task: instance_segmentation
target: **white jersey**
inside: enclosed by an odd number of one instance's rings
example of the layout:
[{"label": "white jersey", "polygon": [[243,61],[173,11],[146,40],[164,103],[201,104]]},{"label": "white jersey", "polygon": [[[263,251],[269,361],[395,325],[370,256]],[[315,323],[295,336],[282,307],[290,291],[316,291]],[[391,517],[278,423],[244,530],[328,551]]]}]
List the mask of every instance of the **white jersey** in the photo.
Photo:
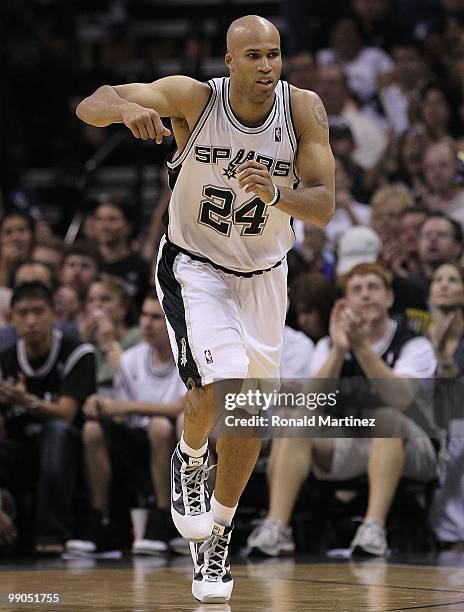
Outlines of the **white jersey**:
[{"label": "white jersey", "polygon": [[[153,349],[145,341],[123,352],[118,367],[113,383],[113,399],[157,404],[178,402],[185,394],[185,387],[180,378],[174,360],[157,368],[153,363]],[[125,418],[125,424],[131,427],[144,427],[150,422],[150,416],[132,414]]]},{"label": "white jersey", "polygon": [[266,206],[255,194],[246,192],[239,187],[236,170],[241,163],[253,159],[267,166],[276,186],[295,188],[299,180],[295,166],[297,141],[290,110],[290,89],[288,83],[280,80],[276,87],[274,105],[261,125],[253,127],[243,125],[233,112],[229,100],[229,77],[210,80],[211,94],[209,100],[182,152],[177,152],[172,161],[168,164],[172,194],[169,206],[168,239],[177,246],[197,257],[204,258],[217,265],[240,273],[269,269],[282,259],[293,245],[294,239],[290,216],[275,208]]}]

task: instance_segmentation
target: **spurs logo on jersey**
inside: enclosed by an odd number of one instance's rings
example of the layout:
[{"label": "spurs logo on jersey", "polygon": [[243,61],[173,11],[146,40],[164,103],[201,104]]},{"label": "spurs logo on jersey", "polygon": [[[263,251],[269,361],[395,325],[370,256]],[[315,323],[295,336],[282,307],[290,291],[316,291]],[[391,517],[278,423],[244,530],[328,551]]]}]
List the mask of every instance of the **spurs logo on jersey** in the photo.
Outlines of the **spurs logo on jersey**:
[{"label": "spurs logo on jersey", "polygon": [[280,160],[275,159],[254,151],[245,152],[245,149],[240,149],[234,156],[230,147],[216,147],[197,145],[195,148],[195,153],[194,157],[197,162],[211,164],[220,164],[222,161],[232,159],[223,170],[223,175],[229,179],[236,178],[237,167],[249,160],[254,160],[266,166],[267,170],[274,176],[278,176],[285,177],[289,175],[292,165],[292,161]]},{"label": "spurs logo on jersey", "polygon": [[209,81],[211,96],[183,151],[177,153],[168,165],[173,191],[169,206],[168,238],[175,244],[197,256],[204,257],[221,266],[240,272],[248,272],[271,267],[283,258],[292,245],[294,238],[289,216],[276,208],[268,207],[253,193],[240,188],[237,178],[237,168],[246,161],[253,160],[266,166],[277,186],[291,188],[297,186],[299,179],[295,166],[297,143],[290,110],[290,88],[286,82],[280,81],[276,87],[274,105],[261,125],[252,127],[242,124],[234,113],[229,100],[229,78],[220,78]]}]

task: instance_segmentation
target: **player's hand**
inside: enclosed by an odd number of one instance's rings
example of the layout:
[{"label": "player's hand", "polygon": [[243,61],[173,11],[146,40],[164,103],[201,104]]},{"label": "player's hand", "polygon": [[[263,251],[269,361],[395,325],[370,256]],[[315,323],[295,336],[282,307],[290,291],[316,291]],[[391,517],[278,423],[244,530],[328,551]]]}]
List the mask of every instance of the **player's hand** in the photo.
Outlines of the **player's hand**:
[{"label": "player's hand", "polygon": [[237,169],[239,185],[243,189],[248,193],[250,192],[254,193],[266,204],[267,204],[273,201],[275,194],[274,183],[273,185],[272,177],[266,166],[255,161],[250,160],[240,165]]},{"label": "player's hand", "polygon": [[122,121],[132,132],[135,138],[146,140],[151,139],[155,140],[157,144],[161,144],[164,137],[168,136],[172,133],[163,125],[159,114],[155,110],[146,108],[134,103],[128,102],[125,106],[122,112]]}]

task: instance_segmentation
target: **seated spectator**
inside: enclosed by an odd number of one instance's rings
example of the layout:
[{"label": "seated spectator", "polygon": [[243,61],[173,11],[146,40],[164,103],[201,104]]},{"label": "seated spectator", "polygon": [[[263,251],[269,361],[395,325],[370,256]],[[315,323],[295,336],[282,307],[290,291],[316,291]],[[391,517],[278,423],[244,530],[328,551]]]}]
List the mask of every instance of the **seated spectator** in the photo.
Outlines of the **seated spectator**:
[{"label": "seated spectator", "polygon": [[28,215],[20,211],[13,211],[4,215],[0,221],[0,325],[5,325],[5,314],[8,308],[11,297],[11,289],[14,271],[19,264],[27,259],[32,248],[34,225],[32,218]]},{"label": "seated spectator", "polygon": [[149,289],[149,269],[146,261],[142,259],[138,253],[131,251],[130,242],[134,227],[130,211],[124,203],[113,196],[106,195],[101,198],[95,210],[95,238],[102,261],[102,270],[108,274],[122,278],[125,283],[129,295],[136,300],[136,304],[140,306]]},{"label": "seated spectator", "polygon": [[54,237],[50,237],[47,239],[38,240],[33,249],[31,255],[32,260],[49,265],[57,273],[60,268],[63,259],[64,247],[62,241],[58,238]]},{"label": "seated spectator", "polygon": [[[14,273],[13,286],[16,287],[22,284],[36,281],[42,283],[54,292],[54,299],[56,307],[56,295],[55,291],[56,285],[56,278],[52,269],[46,264],[32,261],[25,261],[17,267]],[[7,321],[6,325],[0,327],[0,351],[6,350],[15,344],[18,339],[15,329],[11,324],[11,313],[9,307],[6,314]],[[54,329],[58,329],[66,335],[76,339],[80,336],[76,325],[60,320],[57,310],[55,308],[55,314],[56,318],[53,325]],[[9,290],[11,295],[13,290]]]},{"label": "seated spectator", "polygon": [[62,285],[71,287],[75,290],[80,298],[84,299],[92,282],[96,280],[101,268],[101,263],[98,252],[92,244],[84,241],[79,241],[67,247],[64,253],[60,271],[60,281]]},{"label": "seated spectator", "polygon": [[428,214],[421,226],[419,233],[418,248],[419,272],[412,274],[410,278],[421,285],[424,289],[428,291],[434,270],[438,268],[441,264],[450,262],[455,264],[462,257],[464,245],[463,231],[461,225],[453,219],[449,218],[446,214],[438,212]]},{"label": "seated spectator", "polygon": [[410,127],[409,111],[411,106],[417,107],[420,90],[425,86],[429,76],[427,66],[419,47],[412,37],[394,43],[391,51],[394,63],[394,67],[390,79],[384,83],[380,90],[382,105],[390,125],[392,125],[395,133],[399,135],[405,133]]},{"label": "seated spectator", "polygon": [[368,201],[368,196],[365,186],[365,171],[354,161],[353,156],[355,148],[355,144],[352,132],[347,123],[337,120],[330,123],[330,144],[335,158],[342,161],[349,175],[351,182],[351,190],[355,199],[359,202],[363,203]]},{"label": "seated spectator", "polygon": [[317,74],[317,79],[314,85],[314,89],[324,104],[331,125],[341,122],[348,125],[354,138],[355,148],[352,160],[364,170],[368,170],[374,166],[384,151],[387,143],[386,130],[379,125],[364,110],[359,109],[351,96],[342,67],[338,64],[331,64],[319,67]]},{"label": "seated spectator", "polygon": [[6,435],[0,439],[0,464],[6,467],[8,481],[6,485],[14,494],[20,506],[24,492],[37,489],[37,519],[36,550],[40,552],[61,552],[65,541],[69,539],[73,530],[73,498],[79,461],[80,437],[76,426],[82,404],[95,390],[95,361],[92,347],[66,337],[59,331],[53,329],[53,294],[49,288],[37,281],[15,287],[11,301],[12,321],[19,339],[15,345],[0,354],[1,381],[0,386],[0,400]]},{"label": "seated spectator", "polygon": [[414,201],[412,196],[406,188],[400,185],[387,185],[376,190],[371,199],[371,206],[372,210],[371,225],[380,237],[382,244],[382,262],[391,270],[399,253],[399,228],[401,215],[404,210],[414,205]]},{"label": "seated spectator", "polygon": [[17,265],[28,258],[33,245],[33,236],[34,226],[32,218],[20,211],[12,211],[5,214],[0,221],[0,287],[11,286],[14,270]]},{"label": "seated spectator", "polygon": [[92,342],[95,347],[95,355],[97,367],[97,382],[98,394],[110,394],[114,375],[123,351],[139,343],[142,338],[140,330],[135,324],[136,320],[130,296],[123,281],[119,278],[106,275],[102,275],[90,285],[85,302],[85,317],[80,324],[80,336],[83,341]]},{"label": "seated spectator", "polygon": [[398,162],[395,179],[406,186],[413,196],[417,204],[426,208],[428,197],[428,191],[425,183],[423,169],[423,161],[424,151],[426,147],[426,138],[425,133],[421,128],[413,127],[403,133],[398,142]]},{"label": "seated spectator", "polygon": [[441,87],[434,83],[429,83],[421,90],[418,103],[416,109],[410,109],[412,115],[416,114],[414,123],[418,124],[424,128],[429,141],[436,143],[445,140],[450,140],[456,131],[453,125],[453,106],[451,102],[450,97]]},{"label": "seated spectator", "polygon": [[[434,272],[430,288],[430,302],[433,309],[433,316],[429,334],[434,348],[437,361],[436,404],[439,411],[446,416],[443,420],[450,435],[447,446],[446,463],[440,478],[440,487],[435,493],[431,509],[430,520],[434,533],[442,548],[462,549],[464,541],[464,491],[463,486],[464,452],[464,441],[462,434],[463,413],[462,408],[462,397],[453,383],[464,375],[464,273],[458,265],[449,263],[439,266]],[[452,409],[457,405],[457,411]]]},{"label": "seated spectator", "polygon": [[[337,276],[341,277],[349,272],[359,263],[382,262],[382,244],[378,235],[372,228],[359,226],[350,229],[340,239],[337,251],[338,258],[337,265]],[[393,272],[392,277],[392,282],[394,301],[390,311],[391,316],[398,318],[406,318],[415,329],[422,329],[422,326],[416,327],[416,319],[421,320],[422,314],[427,311],[426,292],[419,284],[408,278],[403,277]]]},{"label": "seated spectator", "polygon": [[285,76],[287,81],[292,85],[301,89],[309,90],[313,89],[317,71],[313,55],[308,51],[300,51],[289,56],[285,63]]},{"label": "seated spectator", "polygon": [[343,160],[336,158],[336,172],[335,181],[336,207],[334,216],[325,228],[325,233],[332,245],[336,245],[340,237],[348,228],[358,225],[369,225],[371,216],[371,207],[356,201],[352,193],[352,181],[348,168]]},{"label": "seated spectator", "polygon": [[57,306],[57,310],[60,320],[79,324],[85,315],[84,310],[84,301],[91,283],[95,281],[98,276],[100,269],[100,258],[97,251],[92,244],[83,241],[79,241],[66,248],[64,254],[59,276],[61,284],[56,293]]},{"label": "seated spectator", "polygon": [[131,482],[134,468],[149,466],[153,485],[156,495],[156,507],[151,510],[144,538],[133,543],[133,553],[154,554],[168,551],[168,541],[176,535],[170,513],[170,464],[172,452],[176,443],[175,422],[179,420],[185,388],[178,374],[172,355],[163,313],[159,301],[148,296],[144,301],[140,318],[143,342],[122,353],[114,381],[112,399],[94,395],[87,400],[84,409],[87,418],[83,432],[86,471],[91,507],[81,539],[68,541],[66,547],[68,551],[96,552],[113,545],[108,539],[108,525],[110,513],[110,493],[111,483]]},{"label": "seated spectator", "polygon": [[45,285],[53,291],[57,285],[57,280],[52,267],[45,263],[32,260],[27,260],[21,263],[15,270],[13,278],[13,287],[16,287],[22,284],[37,281]]},{"label": "seated spectator", "polygon": [[376,109],[376,96],[379,80],[393,70],[393,63],[390,57],[383,49],[364,46],[363,34],[358,21],[354,16],[347,15],[337,18],[332,27],[330,35],[330,47],[319,50],[316,55],[317,66],[326,66],[330,64],[337,63],[341,65],[347,78],[349,88],[354,93],[362,108],[371,110],[374,117]]},{"label": "seated spectator", "polygon": [[427,202],[428,208],[433,211],[443,212],[460,223],[464,229],[464,189],[457,182],[457,164],[458,162],[454,148],[451,142],[445,141],[431,144],[427,147],[424,157],[424,170],[426,185],[430,192]]},{"label": "seated spectator", "polygon": [[320,274],[316,273],[302,273],[290,283],[289,292],[290,311],[298,329],[305,333],[314,343],[318,342],[321,338],[327,335],[330,315],[331,310],[335,301],[336,293],[335,286]]},{"label": "seated spectator", "polygon": [[[369,413],[375,412],[380,438],[339,438],[340,429],[334,429],[333,438],[282,438],[278,440],[280,448],[269,474],[270,506],[266,521],[252,532],[248,539],[249,546],[273,557],[293,548],[290,524],[292,511],[300,489],[311,469],[320,480],[344,480],[367,474],[369,482],[368,504],[364,519],[351,544],[351,552],[384,557],[387,550],[386,525],[389,510],[401,476],[406,476],[426,482],[436,475],[437,456],[430,438],[413,420],[403,414],[413,401],[419,382],[414,380],[433,376],[436,364],[432,346],[427,338],[418,336],[389,317],[388,310],[394,300],[388,272],[377,264],[361,264],[352,269],[343,280],[344,298],[336,303],[331,314],[330,335],[319,342],[311,359],[311,379],[307,389],[320,390],[332,381],[357,378],[371,379],[373,389],[368,399]],[[356,391],[350,382],[345,391],[341,390],[342,403],[352,409],[357,408]]]},{"label": "seated spectator", "polygon": [[420,269],[418,250],[418,238],[421,227],[427,215],[426,211],[420,208],[412,207],[402,211],[399,226],[399,242],[398,240],[399,251],[398,256],[394,256],[391,261],[392,269],[396,274],[406,277],[419,273]]}]

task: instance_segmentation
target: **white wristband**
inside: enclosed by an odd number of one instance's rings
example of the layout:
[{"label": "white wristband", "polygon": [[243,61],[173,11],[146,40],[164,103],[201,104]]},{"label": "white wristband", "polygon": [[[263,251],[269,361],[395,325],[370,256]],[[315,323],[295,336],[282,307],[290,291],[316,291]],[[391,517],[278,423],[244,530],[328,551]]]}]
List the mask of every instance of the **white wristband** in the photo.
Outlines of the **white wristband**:
[{"label": "white wristband", "polygon": [[274,191],[274,196],[271,202],[267,203],[267,206],[274,206],[280,199],[280,191],[278,187],[274,184],[273,183]]}]

